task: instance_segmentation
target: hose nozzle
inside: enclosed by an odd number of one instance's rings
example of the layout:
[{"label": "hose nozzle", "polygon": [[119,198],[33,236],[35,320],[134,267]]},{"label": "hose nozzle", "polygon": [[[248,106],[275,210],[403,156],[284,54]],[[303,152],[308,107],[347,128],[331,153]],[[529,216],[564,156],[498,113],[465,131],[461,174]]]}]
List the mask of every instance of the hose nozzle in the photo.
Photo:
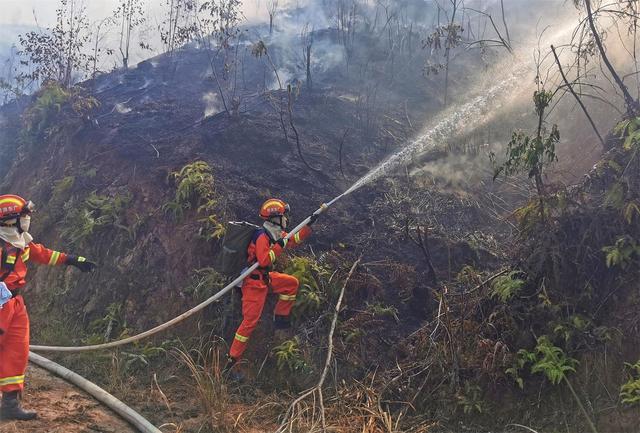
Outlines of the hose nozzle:
[{"label": "hose nozzle", "polygon": [[329,208],[328,204],[324,203],[322,203],[319,209],[314,212],[313,215],[319,215],[325,211]]}]

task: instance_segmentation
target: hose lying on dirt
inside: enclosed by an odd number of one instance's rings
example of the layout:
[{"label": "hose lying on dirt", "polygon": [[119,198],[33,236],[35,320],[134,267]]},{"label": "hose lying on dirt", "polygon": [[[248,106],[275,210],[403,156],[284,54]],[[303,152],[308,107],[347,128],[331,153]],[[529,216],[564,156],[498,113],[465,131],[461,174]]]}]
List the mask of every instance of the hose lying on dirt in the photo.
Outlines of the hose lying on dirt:
[{"label": "hose lying on dirt", "polygon": [[[30,349],[34,351],[47,352],[82,352],[108,349],[132,343],[151,336],[177,324],[197,313],[209,305],[223,297],[227,293],[234,287],[241,283],[251,272],[258,268],[259,264],[256,262],[230,283],[214,295],[197,306],[165,323],[141,333],[124,339],[102,344],[75,347],[31,345]],[[286,238],[288,240],[310,222],[312,216],[316,216],[322,213],[330,206],[346,194],[342,194],[328,203],[324,204],[310,216],[305,219],[288,234]]]},{"label": "hose lying on dirt", "polygon": [[95,398],[133,426],[142,433],[163,433],[138,413],[104,390],[76,373],[48,359],[34,353],[29,352],[29,361],[73,384]]}]

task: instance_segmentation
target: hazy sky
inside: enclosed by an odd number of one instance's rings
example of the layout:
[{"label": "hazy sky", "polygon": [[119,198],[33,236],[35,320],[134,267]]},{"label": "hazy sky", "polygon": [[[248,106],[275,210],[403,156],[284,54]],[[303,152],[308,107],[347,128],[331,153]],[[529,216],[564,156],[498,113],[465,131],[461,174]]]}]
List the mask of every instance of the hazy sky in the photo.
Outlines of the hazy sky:
[{"label": "hazy sky", "polygon": [[[35,25],[34,12],[35,9],[39,24],[44,27],[54,24],[55,20],[55,11],[59,3],[59,0],[0,0],[0,25],[5,25],[9,24],[18,25]],[[116,7],[118,0],[84,0],[90,20],[96,20],[109,15]],[[258,0],[247,0],[243,2],[243,10],[248,19],[253,20],[257,18],[262,19],[266,17],[266,1]],[[151,14],[158,16],[161,6],[165,4],[165,0],[147,0],[145,3]]]}]

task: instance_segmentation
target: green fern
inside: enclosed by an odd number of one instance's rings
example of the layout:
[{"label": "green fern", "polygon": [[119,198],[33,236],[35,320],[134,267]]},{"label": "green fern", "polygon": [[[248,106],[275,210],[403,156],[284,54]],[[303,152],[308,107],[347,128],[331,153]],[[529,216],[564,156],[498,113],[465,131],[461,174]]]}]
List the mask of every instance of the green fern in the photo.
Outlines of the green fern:
[{"label": "green fern", "polygon": [[279,370],[287,369],[292,372],[297,371],[303,371],[308,369],[308,366],[303,357],[297,339],[285,340],[284,342],[274,348],[273,351],[276,357],[277,366]]},{"label": "green fern", "polygon": [[215,189],[215,181],[212,169],[207,162],[199,160],[185,166],[178,171],[170,173],[169,177],[174,183],[176,187],[174,199],[163,205],[164,212],[172,216],[175,221],[180,221],[184,216],[186,210],[195,209],[197,214],[203,216],[197,220],[202,224],[199,234],[204,240],[219,239],[225,235],[225,227],[219,220],[217,212],[219,198]]},{"label": "green fern", "polygon": [[551,383],[555,385],[559,384],[562,380],[566,378],[567,373],[571,372],[575,372],[575,367],[579,364],[577,360],[566,355],[562,349],[554,345],[546,335],[538,338],[535,350],[537,360],[531,367],[531,373],[543,373]]},{"label": "green fern", "polygon": [[630,379],[620,387],[620,396],[622,403],[629,405],[640,405],[640,360],[634,364],[625,363],[625,367],[630,371],[629,373]]},{"label": "green fern", "polygon": [[602,250],[606,255],[606,264],[608,268],[619,266],[620,268],[625,269],[637,259],[640,255],[640,245],[636,240],[629,236],[625,236],[617,239],[615,245],[603,247]]},{"label": "green fern", "polygon": [[512,271],[495,279],[492,284],[491,297],[494,298],[499,298],[501,302],[505,303],[515,296],[517,296],[525,284],[525,281],[516,276],[522,275],[521,271]]}]

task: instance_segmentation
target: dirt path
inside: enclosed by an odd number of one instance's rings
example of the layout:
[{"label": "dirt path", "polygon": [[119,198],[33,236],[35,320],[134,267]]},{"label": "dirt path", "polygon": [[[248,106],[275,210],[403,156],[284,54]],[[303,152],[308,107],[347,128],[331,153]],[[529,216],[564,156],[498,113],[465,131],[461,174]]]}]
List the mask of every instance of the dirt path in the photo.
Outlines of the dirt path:
[{"label": "dirt path", "polygon": [[17,423],[18,422],[0,423],[0,433],[92,433],[96,432],[111,433],[135,433],[135,430],[91,397],[71,385],[39,368],[30,366],[27,375],[28,384],[23,401],[25,408],[37,410],[40,416],[36,421]]}]

